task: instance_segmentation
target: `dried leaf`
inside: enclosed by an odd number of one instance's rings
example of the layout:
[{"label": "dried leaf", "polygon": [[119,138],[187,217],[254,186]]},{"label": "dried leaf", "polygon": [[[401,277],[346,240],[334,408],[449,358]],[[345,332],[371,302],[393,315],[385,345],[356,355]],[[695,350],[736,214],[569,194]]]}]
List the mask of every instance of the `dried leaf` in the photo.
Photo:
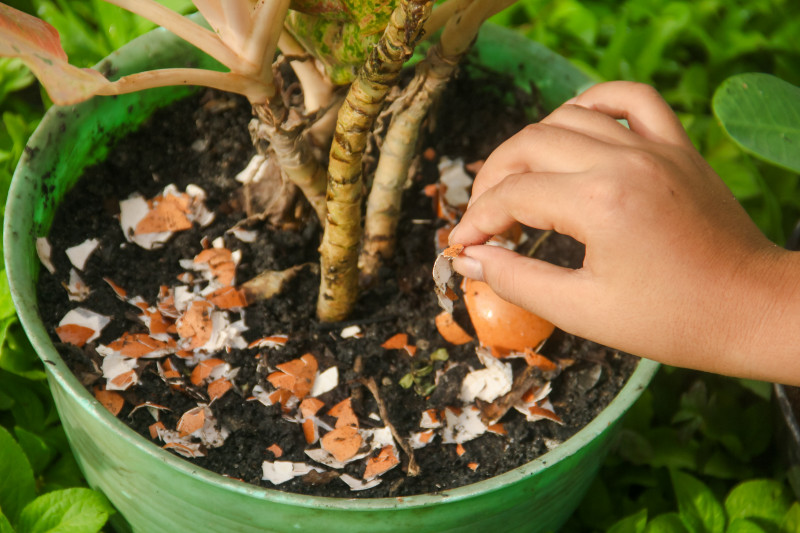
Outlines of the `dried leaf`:
[{"label": "dried leaf", "polygon": [[19,57],[32,71],[46,89],[51,99],[58,105],[70,105],[88,99],[111,84],[99,72],[89,69],[82,69],[70,65],[66,54],[62,48],[57,30],[49,24],[37,18],[0,3],[0,56]]},{"label": "dried leaf", "polygon": [[280,271],[264,271],[254,278],[242,284],[241,289],[244,292],[246,300],[250,303],[257,301],[269,299],[282,292],[285,288],[287,283],[293,279],[299,271],[310,264],[303,264],[294,266],[288,269]]}]

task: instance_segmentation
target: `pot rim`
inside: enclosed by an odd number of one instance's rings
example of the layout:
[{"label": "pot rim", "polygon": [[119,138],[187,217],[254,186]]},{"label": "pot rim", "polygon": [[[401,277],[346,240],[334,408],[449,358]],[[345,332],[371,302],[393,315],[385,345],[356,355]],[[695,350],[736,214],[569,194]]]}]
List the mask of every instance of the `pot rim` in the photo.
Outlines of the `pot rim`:
[{"label": "pot rim", "polygon": [[[139,450],[154,457],[181,474],[198,478],[204,482],[220,486],[231,492],[275,503],[300,507],[376,511],[380,510],[417,508],[437,503],[463,500],[498,490],[544,470],[577,452],[585,442],[590,441],[616,422],[637,398],[661,365],[653,360],[642,359],[626,383],[610,403],[596,417],[577,433],[554,449],[519,467],[494,477],[471,484],[439,492],[400,497],[368,498],[341,498],[303,495],[258,486],[224,477],[185,460],[161,448],[136,432],[102,406],[77,379],[60,356],[36,311],[37,305],[23,305],[25,297],[18,281],[28,276],[29,266],[20,250],[14,250],[11,223],[24,209],[19,199],[22,183],[26,178],[21,170],[32,159],[27,148],[14,174],[6,206],[4,229],[4,252],[10,291],[21,323],[39,357],[43,361],[50,384],[57,383],[72,395],[90,415],[111,431],[119,432]],[[42,146],[47,139],[47,126],[56,119],[55,115],[74,111],[81,105],[64,108],[53,107],[49,109],[26,146]],[[542,49],[541,45],[523,38],[509,30],[488,24],[481,32],[482,36],[504,41],[516,41],[515,46]],[[108,67],[108,61],[113,61],[121,51],[144,46],[143,38],[168,40],[172,35],[160,28],[131,42],[98,64]],[[584,76],[576,68],[574,76]]]}]

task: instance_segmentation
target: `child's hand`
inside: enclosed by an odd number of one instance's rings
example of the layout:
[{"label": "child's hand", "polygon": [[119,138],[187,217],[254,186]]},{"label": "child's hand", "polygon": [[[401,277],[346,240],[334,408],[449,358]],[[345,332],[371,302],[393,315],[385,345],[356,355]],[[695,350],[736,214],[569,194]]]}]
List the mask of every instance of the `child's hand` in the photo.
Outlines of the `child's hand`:
[{"label": "child's hand", "polygon": [[[469,246],[453,265],[462,274],[487,281],[502,297],[547,318],[566,331],[627,351],[667,363],[735,375],[800,382],[800,256],[779,249],[762,235],[717,175],[693,147],[676,116],[653,88],[627,81],[599,84],[507,141],[490,156],[476,178],[469,208],[449,240]],[[587,246],[582,269],[568,270],[482,243],[516,223],[570,235]],[[630,130],[615,120],[627,119]]]}]

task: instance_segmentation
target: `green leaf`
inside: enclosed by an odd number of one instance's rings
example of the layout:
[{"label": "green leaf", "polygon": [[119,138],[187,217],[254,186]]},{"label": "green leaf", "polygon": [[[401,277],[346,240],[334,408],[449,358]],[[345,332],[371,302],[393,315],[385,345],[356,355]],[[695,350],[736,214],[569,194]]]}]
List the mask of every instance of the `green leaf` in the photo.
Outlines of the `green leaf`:
[{"label": "green leaf", "polygon": [[608,529],[607,533],[644,533],[647,521],[647,509],[642,509],[634,514],[626,517],[615,523]]},{"label": "green leaf", "polygon": [[713,101],[714,112],[730,136],[745,149],[762,158],[775,164],[800,173],[800,88],[771,75],[760,73],[748,73],[734,76],[724,81],[714,94]]},{"label": "green leaf", "polygon": [[15,532],[8,519],[0,509],[0,533],[15,533]]},{"label": "green leaf", "polygon": [[0,341],[4,341],[0,346],[0,368],[18,376],[31,380],[44,380],[46,375],[39,360],[24,333],[15,316],[7,319],[0,327]]},{"label": "green leaf", "polygon": [[106,498],[99,493],[87,488],[72,488],[51,492],[38,497],[24,508],[20,516],[18,527],[19,533],[95,533],[103,527],[114,510]]},{"label": "green leaf", "polygon": [[431,353],[430,358],[431,361],[447,361],[449,357],[448,351],[444,348],[440,348]]},{"label": "green leaf", "polygon": [[414,381],[414,377],[412,373],[407,373],[399,380],[398,384],[403,388],[407,389],[411,387],[413,385]]},{"label": "green leaf", "polygon": [[800,530],[800,503],[795,502],[783,518],[780,525],[780,533],[795,533]]},{"label": "green leaf", "polygon": [[16,311],[13,303],[11,299],[10,291],[5,270],[0,270],[0,320],[2,320],[15,315]]},{"label": "green leaf", "polygon": [[644,533],[687,533],[687,530],[680,517],[677,513],[665,513],[654,518],[647,526]]},{"label": "green leaf", "polygon": [[717,500],[711,490],[701,481],[690,475],[673,469],[670,473],[678,505],[679,515],[690,533],[723,533],[726,523],[726,519],[723,507]]},{"label": "green leaf", "polygon": [[14,432],[17,438],[19,444],[25,453],[33,470],[35,476],[38,476],[47,465],[52,461],[56,454],[55,450],[41,437],[20,427],[15,427]]},{"label": "green leaf", "polygon": [[740,518],[738,519],[732,520],[725,533],[767,533],[765,529],[755,522],[750,520]]},{"label": "green leaf", "polygon": [[733,488],[726,498],[724,506],[730,520],[732,521],[738,518],[760,518],[778,526],[790,507],[792,499],[787,487],[783,483],[770,479],[757,479],[743,482]]},{"label": "green leaf", "polygon": [[25,505],[35,497],[35,482],[33,472],[26,456],[22,449],[4,427],[0,426],[0,509],[14,523]]}]

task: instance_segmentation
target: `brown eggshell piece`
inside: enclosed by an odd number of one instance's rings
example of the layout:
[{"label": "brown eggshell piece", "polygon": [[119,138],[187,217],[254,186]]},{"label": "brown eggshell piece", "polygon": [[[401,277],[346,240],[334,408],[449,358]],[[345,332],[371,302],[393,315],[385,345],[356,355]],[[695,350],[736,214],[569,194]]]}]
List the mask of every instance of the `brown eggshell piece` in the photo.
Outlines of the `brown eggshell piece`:
[{"label": "brown eggshell piece", "polygon": [[502,299],[485,282],[467,279],[464,288],[464,301],[479,341],[484,346],[492,348],[502,355],[513,351],[522,352],[527,348],[535,348],[554,331],[554,325],[540,317]]}]

